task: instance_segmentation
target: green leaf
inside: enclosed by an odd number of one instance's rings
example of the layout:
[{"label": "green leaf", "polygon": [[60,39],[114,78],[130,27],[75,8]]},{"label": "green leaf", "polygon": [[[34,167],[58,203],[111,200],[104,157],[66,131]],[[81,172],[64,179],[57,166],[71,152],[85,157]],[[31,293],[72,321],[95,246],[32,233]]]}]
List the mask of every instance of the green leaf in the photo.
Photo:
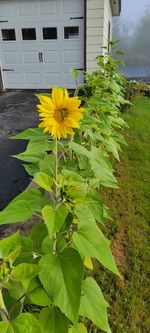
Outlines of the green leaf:
[{"label": "green leaf", "polygon": [[0,332],[3,333],[16,333],[18,332],[14,332],[12,325],[8,322],[0,322]]},{"label": "green leaf", "polygon": [[58,308],[54,307],[55,308],[46,308],[42,310],[39,317],[39,321],[41,330],[41,333],[67,333],[68,331],[68,320],[61,312]]},{"label": "green leaf", "polygon": [[115,261],[111,252],[110,246],[110,242],[102,233],[95,222],[91,213],[88,209],[84,209],[85,213],[86,211],[86,216],[83,211],[82,213],[81,211],[76,211],[78,217],[80,222],[79,223],[79,228],[73,235],[73,241],[74,245],[82,256],[86,256],[94,258],[96,258],[102,265],[110,270],[117,275],[120,276],[120,274],[116,266]]},{"label": "green leaf", "polygon": [[42,215],[48,230],[48,232],[51,238],[56,232],[58,232],[59,231],[63,224],[65,220],[68,213],[66,206],[61,205],[63,206],[59,206],[55,211],[54,208],[51,206],[45,206],[42,210]]},{"label": "green leaf", "polygon": [[37,319],[31,314],[27,313],[23,313],[14,320],[15,321],[9,322],[0,322],[0,332],[3,333],[41,333],[41,330],[38,323]]},{"label": "green leaf", "polygon": [[52,302],[45,291],[41,285],[40,287],[38,287],[29,293],[27,297],[27,303],[34,304],[40,306],[47,306],[51,304]]},{"label": "green leaf", "polygon": [[102,185],[108,187],[117,188],[117,181],[113,174],[112,168],[111,168],[107,162],[107,161],[102,152],[97,148],[93,147],[92,149],[90,161],[91,167],[95,176],[99,178]]},{"label": "green leaf", "polygon": [[40,205],[43,198],[42,194],[40,190],[35,188],[28,188],[13,199],[10,204],[20,201],[20,200],[27,201],[27,202],[30,206],[33,211],[39,211],[41,207],[41,205]]},{"label": "green leaf", "polygon": [[16,320],[12,322],[13,330],[14,328],[14,333],[41,333],[41,330],[37,319],[32,314],[28,313],[23,313],[15,319]]},{"label": "green leaf", "polygon": [[39,277],[46,291],[50,298],[54,300],[55,303],[60,309],[72,322],[76,324],[78,319],[78,314],[80,302],[81,292],[81,284],[83,273],[83,264],[80,256],[76,250],[69,248],[67,248],[59,254],[55,254],[55,255],[51,253],[46,255],[41,259],[39,263],[41,268],[39,275]]},{"label": "green leaf", "polygon": [[44,157],[45,158],[39,161],[39,166],[40,172],[43,172],[51,176],[53,176],[55,171],[55,159],[53,155],[47,155]]},{"label": "green leaf", "polygon": [[35,138],[34,140],[30,140],[27,147],[26,151],[22,153],[13,156],[16,157],[16,158],[27,162],[31,162],[33,163],[38,162],[42,157],[43,159],[47,151],[49,151],[51,148],[51,144],[47,141],[44,139],[38,140],[38,142]]},{"label": "green leaf", "polygon": [[19,255],[21,251],[21,245],[17,246],[15,250],[14,250],[7,256],[7,260],[12,264],[13,264],[15,260]]},{"label": "green leaf", "polygon": [[52,236],[55,232],[54,233],[55,217],[55,211],[53,207],[51,206],[45,206],[42,210],[42,215],[48,231],[49,235]]},{"label": "green leaf", "polygon": [[103,154],[98,148],[94,147],[93,146],[91,151],[88,151],[85,147],[74,142],[71,142],[70,144],[70,148],[75,151],[78,155],[84,155],[88,158],[93,172],[96,177],[99,178],[101,184],[104,186],[116,188],[117,186],[117,181],[113,174],[112,170],[110,166],[107,161],[106,157]]},{"label": "green leaf", "polygon": [[[9,283],[9,289],[8,287],[9,293],[13,299],[14,298],[16,300],[20,299],[20,298],[26,294],[28,287],[30,281],[28,280],[22,280],[21,282],[10,280]],[[23,302],[23,297],[22,300]]]},{"label": "green leaf", "polygon": [[98,193],[94,190],[90,190],[86,197],[83,198],[81,202],[81,204],[79,200],[79,204],[76,205],[76,209],[79,211],[80,210],[82,212],[86,211],[84,209],[85,206],[90,210],[94,217],[98,222],[103,224],[104,219],[103,216],[103,204],[101,200],[100,194]]},{"label": "green leaf", "polygon": [[23,166],[25,170],[30,176],[34,176],[35,173],[40,171],[39,168],[39,167],[38,163],[31,163],[29,164],[23,164]]},{"label": "green leaf", "polygon": [[71,73],[69,74],[73,77],[71,78],[77,79],[80,75],[80,71],[76,69],[72,68],[71,68],[69,72]]},{"label": "green leaf", "polygon": [[28,237],[23,237],[23,235],[20,239],[21,247],[21,251],[19,255],[16,259],[14,265],[16,266],[21,263],[32,263],[33,261],[33,243],[32,239],[31,239]]},{"label": "green leaf", "polygon": [[31,279],[38,274],[40,269],[39,266],[33,264],[29,264],[24,263],[20,264],[14,268],[11,274],[11,279],[15,281],[19,281],[29,279]]},{"label": "green leaf", "polygon": [[43,240],[47,235],[47,230],[46,226],[43,222],[41,223],[35,224],[32,229],[29,236],[32,239],[33,243],[33,248],[34,252],[39,253],[41,253],[41,245]]},{"label": "green leaf", "polygon": [[89,319],[97,326],[101,329],[108,333],[112,333],[111,332],[108,322],[107,315],[107,309],[108,305],[104,298],[102,293],[101,290],[97,284],[93,279],[89,277],[83,282],[82,291],[81,303],[79,312],[81,316],[85,317]]},{"label": "green leaf", "polygon": [[86,328],[83,323],[79,323],[78,322],[77,329],[73,327],[68,330],[68,333],[88,333]]},{"label": "green leaf", "polygon": [[52,178],[48,175],[42,172],[38,172],[34,174],[34,180],[33,178],[34,182],[35,182],[41,187],[47,191],[49,192],[51,191],[51,187],[53,182]]},{"label": "green leaf", "polygon": [[27,201],[23,200],[18,200],[20,201],[13,202],[8,205],[4,210],[0,212],[0,224],[4,225],[5,224],[12,224],[17,222],[21,222],[26,220],[32,217],[33,213],[32,209],[31,209],[30,205]]},{"label": "green leaf", "polygon": [[0,254],[3,258],[8,256],[11,252],[13,252],[16,248],[17,247],[21,245],[20,235],[18,231],[17,233],[14,234],[1,240],[0,241]]},{"label": "green leaf", "polygon": [[26,129],[22,132],[12,137],[10,138],[12,139],[16,139],[14,140],[18,139],[29,140],[35,139],[38,140],[45,139],[49,140],[50,138],[51,137],[47,134],[43,133],[43,130],[39,128],[30,128]]}]

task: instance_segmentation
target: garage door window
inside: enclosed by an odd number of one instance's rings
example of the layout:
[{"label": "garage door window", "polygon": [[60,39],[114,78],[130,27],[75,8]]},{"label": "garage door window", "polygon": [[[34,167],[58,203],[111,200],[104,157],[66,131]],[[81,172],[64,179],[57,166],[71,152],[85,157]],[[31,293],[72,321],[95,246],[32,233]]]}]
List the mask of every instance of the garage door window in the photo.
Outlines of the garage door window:
[{"label": "garage door window", "polygon": [[43,40],[52,40],[57,39],[57,28],[55,27],[46,27],[44,28],[43,29]]},{"label": "garage door window", "polygon": [[1,30],[2,34],[2,40],[5,41],[15,41],[16,39],[15,29],[3,29]]},{"label": "garage door window", "polygon": [[22,39],[25,40],[36,40],[36,29],[34,28],[23,28],[22,31]]},{"label": "garage door window", "polygon": [[77,26],[73,26],[75,27],[64,27],[64,38],[67,39],[74,39],[79,38],[79,27]]}]

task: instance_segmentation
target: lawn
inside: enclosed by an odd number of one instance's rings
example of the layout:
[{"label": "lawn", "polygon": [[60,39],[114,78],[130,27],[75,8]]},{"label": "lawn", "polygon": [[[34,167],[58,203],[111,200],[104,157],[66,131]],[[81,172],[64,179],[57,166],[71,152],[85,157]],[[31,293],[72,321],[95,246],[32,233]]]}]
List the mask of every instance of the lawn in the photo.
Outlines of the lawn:
[{"label": "lawn", "polygon": [[112,275],[96,272],[95,275],[104,289],[103,290],[110,304],[109,315],[109,320],[113,333],[146,333],[150,332],[150,282],[148,274],[150,273],[150,201],[150,99],[142,98],[136,100],[130,110],[122,116],[128,124],[130,128],[125,131],[125,137],[128,145],[124,147],[121,156],[121,163],[117,165],[117,172],[120,189],[107,191],[104,193],[105,201],[109,205],[111,214],[113,220],[106,223],[103,231],[113,240],[112,249],[116,259],[119,268],[124,277],[122,280],[118,279],[114,280]]}]

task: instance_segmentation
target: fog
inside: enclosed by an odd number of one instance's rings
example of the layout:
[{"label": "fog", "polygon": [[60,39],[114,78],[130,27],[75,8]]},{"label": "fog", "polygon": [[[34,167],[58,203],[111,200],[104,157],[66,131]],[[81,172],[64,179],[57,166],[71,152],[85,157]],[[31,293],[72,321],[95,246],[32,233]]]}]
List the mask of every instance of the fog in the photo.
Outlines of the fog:
[{"label": "fog", "polygon": [[119,49],[125,53],[124,59],[123,60],[127,66],[141,66],[150,65],[150,0],[122,0],[122,7],[121,16],[118,18],[114,18],[113,27],[113,39],[120,40],[119,45]]}]

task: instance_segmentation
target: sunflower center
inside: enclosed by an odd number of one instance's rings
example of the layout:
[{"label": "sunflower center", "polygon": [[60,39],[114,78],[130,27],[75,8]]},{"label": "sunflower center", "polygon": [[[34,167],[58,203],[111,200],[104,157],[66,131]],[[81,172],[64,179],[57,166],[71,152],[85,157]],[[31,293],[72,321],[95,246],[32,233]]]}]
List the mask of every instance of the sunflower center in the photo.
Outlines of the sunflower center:
[{"label": "sunflower center", "polygon": [[64,121],[63,120],[66,118],[68,111],[67,113],[67,109],[56,109],[54,113],[55,120],[60,123]]}]

